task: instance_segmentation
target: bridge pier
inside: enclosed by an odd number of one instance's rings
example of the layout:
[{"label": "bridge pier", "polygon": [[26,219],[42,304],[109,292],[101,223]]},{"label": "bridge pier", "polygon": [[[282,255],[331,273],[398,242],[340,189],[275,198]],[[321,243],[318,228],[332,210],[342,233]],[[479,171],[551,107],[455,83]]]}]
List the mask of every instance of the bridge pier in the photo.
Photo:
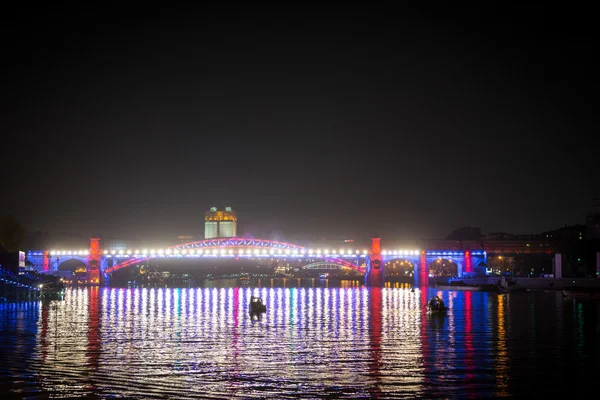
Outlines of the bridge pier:
[{"label": "bridge pier", "polygon": [[558,253],[554,256],[553,260],[552,265],[553,263],[553,268],[554,278],[562,278],[562,254]]},{"label": "bridge pier", "polygon": [[364,278],[365,286],[383,287],[385,283],[385,278],[384,265],[382,261],[381,252],[381,245],[379,237],[372,237],[372,246],[367,261],[366,270]]},{"label": "bridge pier", "polygon": [[419,267],[420,270],[418,275],[415,275],[415,286],[429,286],[429,264],[427,260],[427,256],[425,251],[421,251]]},{"label": "bridge pier", "polygon": [[88,281],[92,284],[99,284],[100,276],[100,260],[101,256],[100,243],[100,238],[90,238],[90,247],[87,265],[87,269]]}]

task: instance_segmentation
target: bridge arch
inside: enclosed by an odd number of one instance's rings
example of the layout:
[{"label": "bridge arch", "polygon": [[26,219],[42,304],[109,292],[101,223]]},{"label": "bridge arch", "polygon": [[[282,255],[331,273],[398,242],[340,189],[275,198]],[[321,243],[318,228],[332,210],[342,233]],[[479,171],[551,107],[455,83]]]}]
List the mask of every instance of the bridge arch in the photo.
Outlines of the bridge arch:
[{"label": "bridge arch", "polygon": [[76,260],[80,262],[85,265],[86,269],[88,264],[88,260],[87,256],[61,256],[54,258],[52,264],[52,270],[56,272],[56,271],[60,271],[59,270],[62,265],[64,267],[65,262],[70,262],[74,260]]},{"label": "bridge arch", "polygon": [[428,271],[428,275],[431,277],[458,277],[462,276],[464,271],[462,263],[456,258],[450,257],[452,256],[437,256],[435,259],[429,260],[427,265]]},{"label": "bridge arch", "polygon": [[340,264],[335,263],[326,261],[316,261],[305,265],[300,268],[303,269],[323,269],[325,270],[330,269],[340,269],[344,268],[344,266]]},{"label": "bridge arch", "polygon": [[416,275],[418,265],[418,261],[407,257],[399,256],[398,257],[390,258],[389,257],[385,259],[385,273],[386,277],[394,276],[397,277],[412,277]]},{"label": "bridge arch", "polygon": [[290,243],[271,240],[259,239],[233,238],[215,238],[199,241],[179,244],[167,247],[167,253],[159,252],[150,254],[136,255],[106,269],[103,273],[108,274],[129,266],[138,264],[149,259],[175,255],[186,256],[191,256],[195,255],[200,256],[243,256],[250,257],[257,256],[292,257],[313,259],[328,262],[352,269],[361,272],[365,272],[363,268],[341,258],[327,255],[324,256],[310,253],[308,249],[302,246]]}]

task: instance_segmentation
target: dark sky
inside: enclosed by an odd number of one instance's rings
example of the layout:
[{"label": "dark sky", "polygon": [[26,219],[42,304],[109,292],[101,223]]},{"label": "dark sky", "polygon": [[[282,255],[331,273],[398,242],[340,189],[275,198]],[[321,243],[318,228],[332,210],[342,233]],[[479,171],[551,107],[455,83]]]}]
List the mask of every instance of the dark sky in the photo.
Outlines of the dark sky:
[{"label": "dark sky", "polygon": [[28,229],[130,238],[171,240],[178,235],[203,233],[203,212],[211,206],[231,206],[238,212],[240,233],[282,238],[341,237],[367,238],[376,232],[386,238],[442,238],[460,226],[479,226],[483,232],[535,233],[583,222],[594,196],[600,196],[600,169],[598,165],[597,114],[592,118],[597,63],[591,10],[531,6],[483,8],[455,7],[410,10],[340,6],[310,10],[275,8],[243,10],[231,3],[226,10],[169,5],[173,8],[151,8],[150,3],[134,8],[5,8],[3,28],[2,153],[2,191],[0,211],[15,215]]}]

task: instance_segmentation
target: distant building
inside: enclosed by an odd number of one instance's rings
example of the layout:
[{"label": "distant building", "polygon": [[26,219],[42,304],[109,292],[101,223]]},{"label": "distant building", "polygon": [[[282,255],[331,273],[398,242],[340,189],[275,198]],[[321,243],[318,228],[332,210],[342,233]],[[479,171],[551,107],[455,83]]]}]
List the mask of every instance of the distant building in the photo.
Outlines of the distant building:
[{"label": "distant building", "polygon": [[567,240],[583,240],[586,229],[585,225],[578,224],[569,226],[565,225],[564,227],[542,233],[542,239]]},{"label": "distant building", "polygon": [[481,229],[476,227],[464,227],[455,230],[449,235],[446,238],[446,240],[479,240],[483,237],[481,233]]},{"label": "distant building", "polygon": [[482,238],[488,240],[500,240],[507,241],[505,240],[520,241],[528,241],[541,240],[546,237],[539,234],[515,234],[504,232],[492,232]]},{"label": "distant building", "polygon": [[589,240],[596,240],[600,239],[600,198],[594,198],[593,200],[591,212],[586,216],[586,238]]},{"label": "distant building", "polygon": [[235,212],[229,207],[225,207],[224,211],[217,210],[217,207],[211,207],[205,214],[205,239],[216,238],[221,238],[236,237],[237,233],[237,217]]}]

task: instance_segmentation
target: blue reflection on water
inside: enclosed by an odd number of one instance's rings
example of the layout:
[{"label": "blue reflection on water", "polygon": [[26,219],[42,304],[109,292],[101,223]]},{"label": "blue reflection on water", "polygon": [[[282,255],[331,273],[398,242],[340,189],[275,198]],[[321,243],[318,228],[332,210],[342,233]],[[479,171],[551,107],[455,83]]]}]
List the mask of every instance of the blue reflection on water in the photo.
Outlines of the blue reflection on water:
[{"label": "blue reflection on water", "polygon": [[[152,288],[130,289],[114,288],[69,288],[63,301],[0,303],[0,361],[1,390],[15,394],[42,397],[87,396],[141,398],[214,396],[218,398],[321,397],[376,398],[380,397],[463,398],[495,397],[553,392],[546,383],[549,379],[561,383],[567,376],[573,390],[598,376],[600,311],[598,302],[581,303],[563,298],[559,292],[497,294],[394,288],[368,288],[350,285],[339,287],[274,287]],[[451,309],[445,316],[427,314],[423,305],[437,293]],[[259,318],[251,317],[248,307],[251,294],[263,298],[268,310]]]}]

